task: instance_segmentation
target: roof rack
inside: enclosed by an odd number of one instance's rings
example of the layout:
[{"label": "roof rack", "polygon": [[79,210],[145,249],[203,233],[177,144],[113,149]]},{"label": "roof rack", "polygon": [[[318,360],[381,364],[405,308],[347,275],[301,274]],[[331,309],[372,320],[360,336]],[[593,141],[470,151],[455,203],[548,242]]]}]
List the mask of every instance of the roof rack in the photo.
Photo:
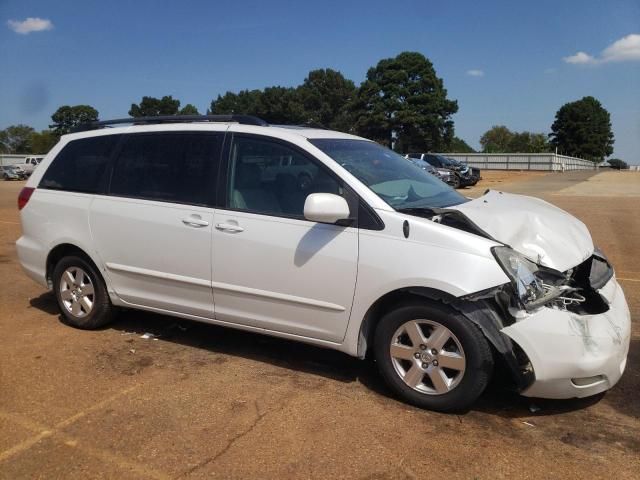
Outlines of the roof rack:
[{"label": "roof rack", "polygon": [[172,115],[124,118],[111,120],[90,122],[78,125],[71,130],[73,132],[80,132],[93,130],[120,124],[127,124],[142,125],[168,123],[210,122],[233,122],[246,125],[265,126],[270,125],[263,120],[255,116],[234,114],[227,115]]}]

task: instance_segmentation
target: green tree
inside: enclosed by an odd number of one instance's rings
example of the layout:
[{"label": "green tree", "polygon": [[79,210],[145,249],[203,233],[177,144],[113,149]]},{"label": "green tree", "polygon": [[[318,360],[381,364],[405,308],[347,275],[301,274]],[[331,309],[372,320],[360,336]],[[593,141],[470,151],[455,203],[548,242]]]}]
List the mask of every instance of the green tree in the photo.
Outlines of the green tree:
[{"label": "green tree", "polygon": [[191,104],[186,104],[179,112],[180,115],[200,115],[199,111],[198,110],[195,106]]},{"label": "green tree", "polygon": [[611,168],[619,170],[625,169],[629,168],[628,164],[622,160],[617,158],[613,158],[608,160],[607,161],[611,167]]},{"label": "green tree", "polygon": [[32,127],[21,124],[10,126],[0,132],[0,148],[3,153],[31,153],[31,141],[34,130]]},{"label": "green tree", "polygon": [[51,116],[53,123],[50,127],[54,129],[54,133],[59,136],[69,133],[74,128],[82,124],[92,122],[98,120],[98,111],[90,105],[80,105],[70,106],[66,105],[58,108],[55,113]]},{"label": "green tree", "polygon": [[525,131],[523,132],[513,132],[513,136],[508,146],[508,152],[529,153],[541,153],[550,151],[552,148],[547,141],[547,135],[540,133],[534,133]]},{"label": "green tree", "polygon": [[257,115],[259,99],[263,93],[259,90],[242,90],[236,94],[228,91],[223,95],[218,95],[216,99],[212,101],[209,110],[210,114],[238,114]]},{"label": "green tree", "polygon": [[510,130],[505,126],[501,125],[499,126],[494,126],[482,135],[480,142],[485,153],[537,153],[550,152],[552,148],[547,141],[547,136],[543,133],[534,133],[526,131],[520,132],[515,132]]},{"label": "green tree", "polygon": [[9,148],[7,144],[7,140],[8,136],[6,132],[6,130],[0,130],[0,154],[5,154],[9,153]]},{"label": "green tree", "polygon": [[548,135],[541,133],[530,133],[529,144],[529,153],[541,153],[552,152],[554,148],[548,141]]},{"label": "green tree", "polygon": [[59,139],[59,136],[54,132],[50,130],[43,130],[40,132],[32,132],[31,137],[31,153],[38,154],[46,154],[55,146]]},{"label": "green tree", "polygon": [[476,153],[476,151],[462,139],[456,136],[454,136],[451,141],[449,145],[442,153]]},{"label": "green tree", "polygon": [[305,123],[313,124],[332,129],[342,131],[349,131],[352,126],[349,107],[355,96],[356,88],[353,82],[345,78],[340,72],[330,69],[317,69],[309,72],[302,85],[297,88],[297,94],[304,110]]},{"label": "green tree", "polygon": [[288,124],[303,123],[305,119],[304,109],[297,94],[296,89],[277,86],[268,87],[263,90],[243,90],[237,94],[229,92],[222,96],[218,95],[217,99],[211,102],[210,110],[211,114],[240,114],[253,115],[273,124]]},{"label": "green tree", "polygon": [[164,96],[160,99],[154,97],[144,96],[139,104],[131,104],[131,107],[128,113],[132,117],[163,116],[164,115],[174,115],[178,114],[180,106],[180,100],[174,98],[170,95],[168,96]]},{"label": "green tree", "polygon": [[558,148],[560,153],[590,160],[594,162],[599,162],[613,153],[614,136],[612,131],[609,111],[603,108],[600,102],[593,97],[587,96],[578,101],[567,103],[560,108],[556,114],[554,122],[551,127],[551,144]]},{"label": "green tree", "polygon": [[503,125],[494,126],[483,134],[480,139],[480,143],[482,147],[482,151],[485,153],[499,153],[510,152],[511,144],[514,138],[514,133],[510,131],[507,127]]},{"label": "green tree", "polygon": [[448,99],[442,79],[438,78],[431,62],[419,52],[403,52],[394,58],[384,59],[368,70],[366,79],[361,85],[352,106],[355,122],[355,131],[361,135],[372,139],[401,151],[437,151],[445,149],[452,142],[454,129],[451,117],[458,109],[457,101]]}]

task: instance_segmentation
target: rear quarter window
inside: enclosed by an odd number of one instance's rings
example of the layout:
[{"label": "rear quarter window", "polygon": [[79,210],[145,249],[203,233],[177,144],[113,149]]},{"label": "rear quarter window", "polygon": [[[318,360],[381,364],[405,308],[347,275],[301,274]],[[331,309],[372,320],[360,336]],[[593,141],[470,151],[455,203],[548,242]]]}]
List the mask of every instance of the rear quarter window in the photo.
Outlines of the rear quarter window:
[{"label": "rear quarter window", "polygon": [[102,187],[110,158],[120,138],[120,135],[108,135],[70,141],[54,159],[44,174],[38,187],[40,188],[88,193],[98,193]]}]

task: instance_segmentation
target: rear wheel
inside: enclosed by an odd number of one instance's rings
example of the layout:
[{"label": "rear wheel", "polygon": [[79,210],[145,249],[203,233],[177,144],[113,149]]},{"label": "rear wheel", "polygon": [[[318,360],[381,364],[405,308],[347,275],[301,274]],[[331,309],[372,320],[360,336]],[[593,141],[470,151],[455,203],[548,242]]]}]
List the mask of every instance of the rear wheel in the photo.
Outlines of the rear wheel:
[{"label": "rear wheel", "polygon": [[113,318],[113,309],[103,279],[89,262],[80,256],[68,256],[62,258],[56,265],[53,272],[53,281],[54,291],[65,322],[72,326],[83,329],[95,329],[107,324]]},{"label": "rear wheel", "polygon": [[473,323],[458,313],[438,304],[416,303],[402,306],[385,315],[377,326],[374,343],[374,352],[380,373],[390,387],[404,400],[419,407],[441,411],[459,411],[470,407],[487,386],[493,370],[493,359],[490,347],[485,337]]}]

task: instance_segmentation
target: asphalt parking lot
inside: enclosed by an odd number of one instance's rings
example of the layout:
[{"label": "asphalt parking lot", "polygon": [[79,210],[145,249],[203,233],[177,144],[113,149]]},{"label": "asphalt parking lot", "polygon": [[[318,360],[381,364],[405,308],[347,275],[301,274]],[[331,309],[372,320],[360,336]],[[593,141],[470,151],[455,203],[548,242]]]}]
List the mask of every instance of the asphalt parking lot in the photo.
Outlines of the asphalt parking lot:
[{"label": "asphalt parking lot", "polygon": [[54,298],[22,274],[14,249],[20,230],[16,199],[23,182],[0,182],[0,468],[0,478],[351,478],[388,479],[448,477],[453,478],[637,478],[640,470],[640,190],[640,173],[596,172],[501,176],[499,181],[487,171],[484,182],[465,192],[474,197],[488,187],[540,196],[579,217],[589,227],[596,243],[609,255],[632,309],[633,335],[627,370],[618,385],[607,394],[584,400],[554,401],[530,400],[504,390],[496,381],[471,411],[457,416],[418,410],[394,399],[378,378],[373,365],[339,353],[247,333],[140,312],[124,312],[114,324],[102,331],[78,331],[61,324]]}]

